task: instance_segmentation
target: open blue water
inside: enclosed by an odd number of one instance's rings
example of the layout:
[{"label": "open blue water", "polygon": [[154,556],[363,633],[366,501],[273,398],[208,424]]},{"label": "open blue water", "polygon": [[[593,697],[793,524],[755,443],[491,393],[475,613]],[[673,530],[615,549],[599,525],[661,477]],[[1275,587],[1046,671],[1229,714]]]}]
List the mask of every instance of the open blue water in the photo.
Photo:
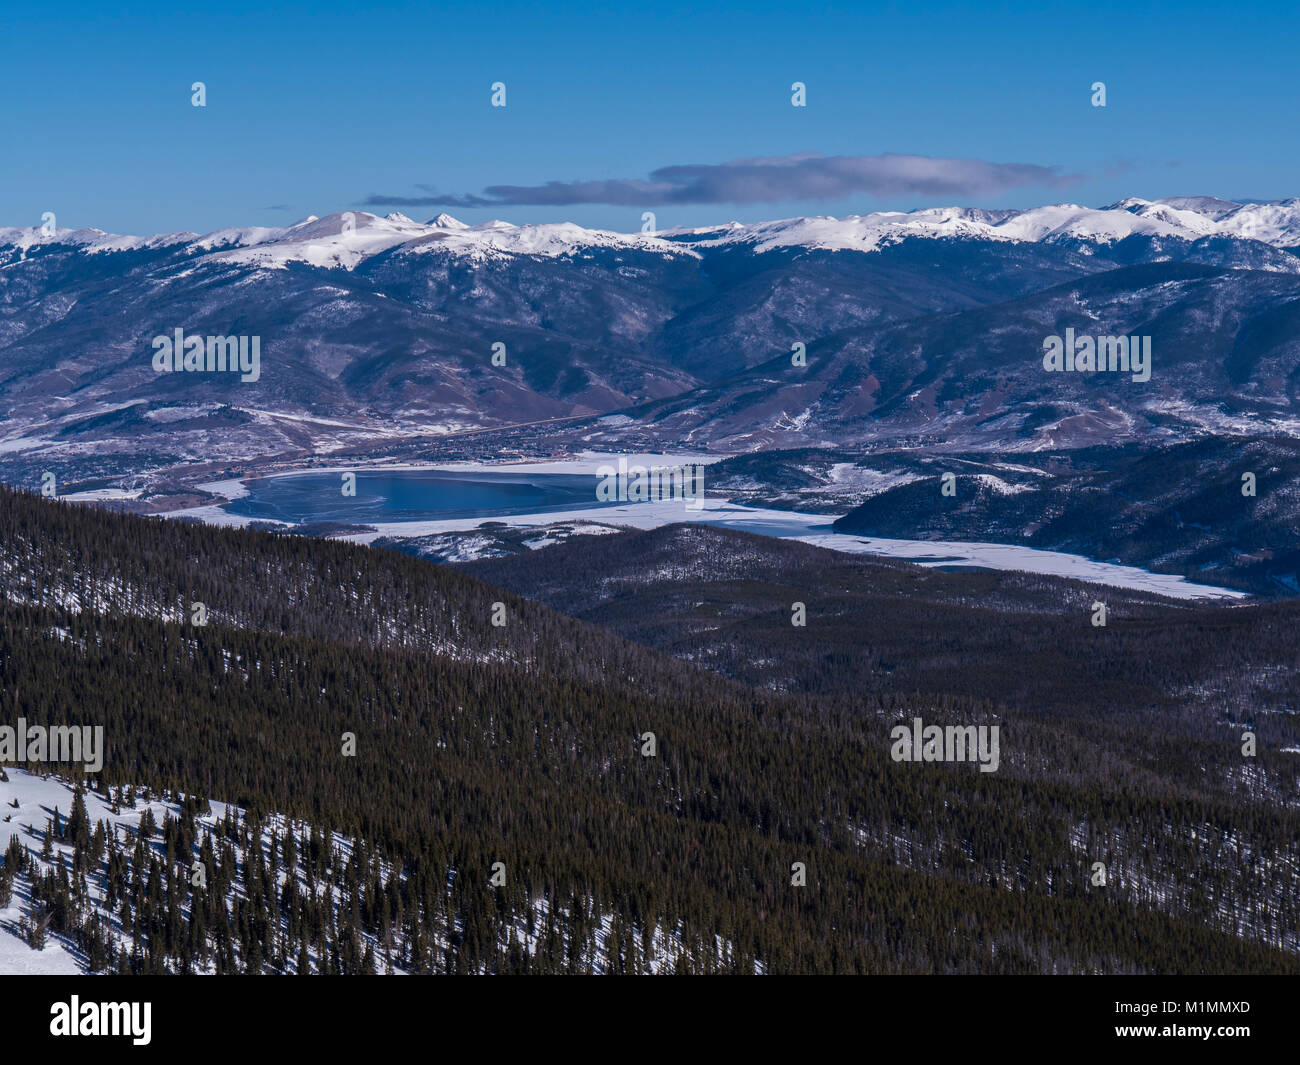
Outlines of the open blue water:
[{"label": "open blue water", "polygon": [[290,523],[337,522],[356,524],[476,517],[488,518],[547,511],[602,506],[595,498],[597,479],[594,475],[564,474],[479,474],[442,471],[357,471],[355,497],[343,496],[340,473],[308,473],[248,480],[248,495],[225,506],[228,512],[256,519],[278,520]]}]

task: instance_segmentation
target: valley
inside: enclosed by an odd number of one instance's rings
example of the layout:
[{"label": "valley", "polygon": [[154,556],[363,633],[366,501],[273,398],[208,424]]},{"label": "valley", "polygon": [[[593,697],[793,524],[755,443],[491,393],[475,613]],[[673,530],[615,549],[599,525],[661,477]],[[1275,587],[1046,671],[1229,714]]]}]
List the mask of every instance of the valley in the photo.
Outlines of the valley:
[{"label": "valley", "polygon": [[[53,937],[46,971],[113,972],[1295,973],[1300,756],[1294,629],[1300,597],[1296,308],[1300,306],[1300,204],[1127,200],[1098,209],[1059,205],[1022,211],[934,210],[633,234],[347,212],[286,227],[124,239],[93,231],[0,230],[0,680],[11,717],[41,728],[65,725],[68,706],[95,706],[104,741],[102,768],[10,762],[0,793],[16,802],[0,906],[0,960],[24,969],[33,938]],[[147,338],[258,338],[243,373],[154,371]],[[1143,337],[1138,374],[1046,371],[1045,340]],[[891,735],[920,721],[949,735],[998,737],[981,763],[893,757]],[[661,498],[628,490],[629,471],[654,466],[702,469],[702,495]],[[167,827],[142,823],[136,789]],[[64,817],[67,796],[95,815]]]}]

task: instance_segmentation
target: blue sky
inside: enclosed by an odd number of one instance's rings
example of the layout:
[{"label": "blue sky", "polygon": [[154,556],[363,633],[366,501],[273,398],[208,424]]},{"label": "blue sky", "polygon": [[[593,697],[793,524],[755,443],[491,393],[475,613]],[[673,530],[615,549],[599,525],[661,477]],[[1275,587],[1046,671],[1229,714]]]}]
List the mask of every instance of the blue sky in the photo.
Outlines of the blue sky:
[{"label": "blue sky", "polygon": [[[37,225],[44,211],[55,211],[59,225],[134,233],[287,223],[307,215],[362,208],[425,219],[444,209],[468,221],[569,221],[627,231],[641,228],[641,210],[654,209],[659,227],[959,203],[991,207],[1204,194],[1233,198],[1280,198],[1300,194],[1295,43],[1300,15],[1285,5],[1043,5],[754,3],[742,7],[663,4],[602,11],[592,4],[485,2],[454,7],[390,3],[377,6],[291,5],[59,4],[57,10],[21,12],[8,0],[0,30],[8,43],[0,76],[0,225]],[[857,159],[872,173],[884,154],[949,159],[959,187],[978,162],[1029,167],[956,193],[889,183],[810,197],[803,181],[751,203],[727,198],[735,182],[717,181],[701,203],[690,189],[666,203],[578,202],[593,185],[563,192],[558,203],[493,203],[489,206],[381,205],[374,198],[479,199],[493,185],[543,189],[551,182],[649,182],[655,170],[806,154]],[[793,81],[807,83],[807,108],[790,106]],[[207,107],[190,106],[192,82],[207,84]],[[490,107],[491,84],[506,83],[507,107]],[[1107,85],[1107,108],[1091,107],[1091,84]]]}]

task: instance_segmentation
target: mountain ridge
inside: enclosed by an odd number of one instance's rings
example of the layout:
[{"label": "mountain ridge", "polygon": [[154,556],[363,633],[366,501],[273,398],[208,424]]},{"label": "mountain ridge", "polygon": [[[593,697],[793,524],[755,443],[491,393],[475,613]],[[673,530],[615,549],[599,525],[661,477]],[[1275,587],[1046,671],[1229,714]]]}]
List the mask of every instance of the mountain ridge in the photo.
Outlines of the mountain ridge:
[{"label": "mountain ridge", "polygon": [[[359,259],[408,244],[422,252],[429,241],[472,256],[496,253],[563,255],[585,246],[641,247],[676,255],[698,243],[710,246],[751,242],[759,252],[787,246],[873,251],[883,244],[908,237],[962,237],[1030,243],[1071,238],[1107,242],[1138,235],[1196,240],[1209,236],[1228,236],[1284,248],[1300,247],[1300,199],[1239,202],[1196,196],[1146,200],[1132,196],[1098,208],[1069,203],[1049,204],[1023,209],[990,209],[950,206],[843,216],[801,216],[750,223],[734,222],[628,233],[561,222],[516,225],[499,220],[469,225],[444,212],[421,224],[396,211],[382,217],[359,209],[314,216],[285,227],[235,226],[200,234],[184,231],[148,235],[120,235],[93,228],[48,230],[42,226],[0,228],[0,243],[28,248],[61,243],[83,246],[89,252],[136,250],[186,244],[217,253],[285,243],[291,248],[313,238],[356,238]],[[301,249],[254,263],[277,268],[289,261],[309,261]],[[363,232],[376,229],[367,248]],[[464,239],[446,241],[453,232]]]}]

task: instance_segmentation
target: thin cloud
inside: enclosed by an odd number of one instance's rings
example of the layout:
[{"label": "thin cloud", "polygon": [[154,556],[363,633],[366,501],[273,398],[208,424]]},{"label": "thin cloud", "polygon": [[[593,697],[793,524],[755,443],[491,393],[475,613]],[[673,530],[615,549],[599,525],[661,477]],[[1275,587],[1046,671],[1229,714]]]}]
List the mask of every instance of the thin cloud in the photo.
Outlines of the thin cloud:
[{"label": "thin cloud", "polygon": [[999,163],[973,159],[945,158],[891,153],[873,156],[825,156],[810,154],[736,160],[719,164],[676,165],[657,169],[645,180],[554,181],[534,186],[492,185],[479,194],[444,195],[426,187],[427,195],[411,196],[373,194],[364,201],[366,206],[485,208],[501,206],[558,206],[602,204],[628,207],[707,204],[745,205],[794,200],[834,200],[857,195],[941,197],[971,197],[991,195],[1025,187],[1065,187],[1080,180],[1080,175],[1062,174],[1059,167],[1025,163]]}]

